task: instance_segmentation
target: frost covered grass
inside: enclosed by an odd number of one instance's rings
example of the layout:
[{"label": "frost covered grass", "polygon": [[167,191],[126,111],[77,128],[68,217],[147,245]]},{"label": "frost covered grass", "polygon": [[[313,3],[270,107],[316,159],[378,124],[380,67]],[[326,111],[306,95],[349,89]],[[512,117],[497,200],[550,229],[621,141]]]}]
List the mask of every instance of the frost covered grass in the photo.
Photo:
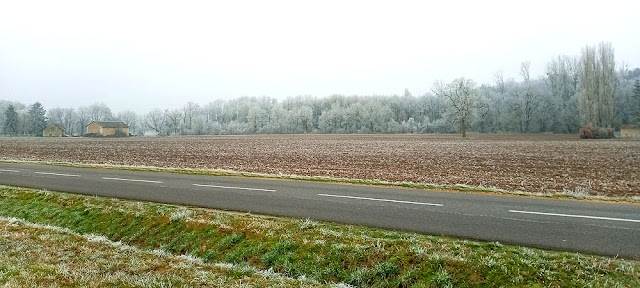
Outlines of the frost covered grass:
[{"label": "frost covered grass", "polygon": [[68,229],[54,226],[35,224],[21,219],[0,217],[0,284],[5,287],[183,287],[330,287],[308,279],[293,279],[272,271],[261,271],[246,265],[238,265],[226,263],[205,263],[199,258],[184,255],[176,256],[167,252],[147,251],[119,242],[114,242],[103,236],[78,234]]},{"label": "frost covered grass", "polygon": [[[47,191],[0,186],[0,231],[0,285],[17,286],[40,286],[46,284],[43,279],[55,280],[58,286],[86,286],[83,281],[96,281],[101,286],[193,286],[203,285],[223,287],[281,287],[331,285],[340,287],[640,287],[640,262],[574,253],[555,252],[515,246],[431,236],[320,222],[309,219],[290,219],[141,202],[92,197]],[[25,253],[29,251],[46,251],[42,253]]]}]

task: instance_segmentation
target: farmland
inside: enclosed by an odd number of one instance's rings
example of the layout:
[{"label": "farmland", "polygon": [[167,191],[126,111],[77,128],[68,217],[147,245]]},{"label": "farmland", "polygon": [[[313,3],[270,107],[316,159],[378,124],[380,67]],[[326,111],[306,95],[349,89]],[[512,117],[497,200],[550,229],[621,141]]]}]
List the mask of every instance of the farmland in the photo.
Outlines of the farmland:
[{"label": "farmland", "polygon": [[538,193],[563,193],[620,197],[640,197],[640,141],[614,140],[584,141],[573,135],[520,135],[472,134],[467,140],[455,135],[432,135],[267,135],[245,136],[167,137],[138,137],[115,139],[64,138],[0,138],[0,160],[22,160],[165,167],[171,168],[216,169],[273,174],[284,174],[398,181],[452,185],[459,184]]}]

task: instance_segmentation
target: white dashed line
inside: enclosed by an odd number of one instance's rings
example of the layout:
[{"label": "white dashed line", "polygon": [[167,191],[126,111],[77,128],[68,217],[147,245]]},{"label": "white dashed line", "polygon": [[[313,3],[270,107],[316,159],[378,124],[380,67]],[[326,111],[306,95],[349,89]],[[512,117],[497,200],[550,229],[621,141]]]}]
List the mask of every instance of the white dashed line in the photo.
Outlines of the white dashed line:
[{"label": "white dashed line", "polygon": [[0,172],[7,172],[16,173],[20,173],[20,171],[16,170],[4,169],[0,169]]},{"label": "white dashed line", "polygon": [[68,174],[51,173],[49,172],[35,172],[33,173],[44,175],[62,176],[63,177],[80,177],[80,175]]},{"label": "white dashed line", "polygon": [[107,180],[124,181],[135,182],[154,183],[160,184],[164,182],[160,181],[147,180],[133,179],[117,178],[103,177],[102,178],[102,179]]},{"label": "white dashed line", "polygon": [[347,196],[340,195],[322,194],[316,194],[319,196],[329,197],[342,198],[361,200],[375,201],[384,202],[399,203],[404,204],[425,205],[432,206],[436,206],[441,207],[445,205],[432,203],[418,202],[407,201],[397,200],[384,199],[372,198],[363,197]]},{"label": "white dashed line", "polygon": [[509,210],[510,213],[531,214],[537,215],[552,216],[565,217],[578,218],[582,218],[600,220],[618,221],[640,223],[640,220],[630,219],[619,218],[603,217],[594,216],[578,215],[567,214],[551,213],[537,212],[523,211],[513,210]]},{"label": "white dashed line", "polygon": [[246,190],[256,191],[271,192],[276,192],[276,190],[267,189],[253,188],[238,187],[226,186],[211,185],[197,184],[193,184],[193,186],[202,187],[207,187],[216,188],[227,189]]}]

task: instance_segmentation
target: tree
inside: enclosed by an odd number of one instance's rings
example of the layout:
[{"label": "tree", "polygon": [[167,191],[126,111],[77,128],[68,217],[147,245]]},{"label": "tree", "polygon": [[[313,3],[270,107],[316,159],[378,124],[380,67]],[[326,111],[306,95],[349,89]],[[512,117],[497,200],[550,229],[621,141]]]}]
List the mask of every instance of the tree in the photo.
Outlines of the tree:
[{"label": "tree", "polygon": [[581,61],[581,81],[582,85],[578,100],[578,106],[582,125],[592,124],[598,127],[607,127],[612,125],[615,117],[615,102],[614,98],[615,86],[615,62],[614,51],[611,43],[607,43],[601,42],[597,48],[594,46],[587,46],[582,50]]},{"label": "tree", "polygon": [[137,114],[133,111],[129,110],[124,110],[126,111],[119,112],[117,115],[117,119],[128,125],[130,133],[134,134],[138,134],[139,133],[138,128],[138,118]]},{"label": "tree", "polygon": [[18,133],[18,120],[19,122],[18,114],[15,109],[14,105],[9,105],[5,112],[4,133],[6,135],[16,136]]},{"label": "tree", "polygon": [[375,99],[368,101],[364,103],[362,111],[363,123],[365,127],[369,129],[373,133],[379,133],[386,132],[387,127],[386,126],[392,119],[392,112],[391,108],[383,105]]},{"label": "tree", "polygon": [[632,112],[632,117],[633,121],[636,125],[640,125],[640,80],[636,78],[633,91],[633,95],[635,100],[635,106]]},{"label": "tree", "polygon": [[197,117],[198,113],[201,109],[199,105],[193,102],[189,101],[183,108],[183,121],[182,119],[183,126],[183,131],[181,131],[181,134],[187,134],[192,133],[193,125],[194,118]]},{"label": "tree", "polygon": [[113,115],[110,108],[105,104],[103,103],[94,103],[88,107],[88,116],[90,121],[108,121],[113,119]]},{"label": "tree", "polygon": [[523,78],[524,85],[523,98],[523,102],[522,109],[523,107],[524,125],[524,132],[529,134],[534,111],[536,106],[537,95],[533,89],[530,78],[530,60],[525,62],[521,63],[521,75]]},{"label": "tree", "polygon": [[201,135],[205,134],[206,130],[206,116],[202,115],[197,115],[193,120],[193,133],[196,135]]},{"label": "tree", "polygon": [[546,69],[546,83],[550,90],[551,96],[554,102],[560,102],[559,106],[559,125],[560,132],[576,132],[580,126],[580,122],[578,110],[577,95],[580,76],[580,68],[579,61],[576,57],[572,57],[561,55],[547,64]]},{"label": "tree", "polygon": [[328,133],[339,133],[343,131],[341,125],[343,122],[343,109],[339,103],[333,103],[330,108],[323,111],[319,117],[319,128],[324,131]]},{"label": "tree", "polygon": [[164,112],[165,116],[164,115],[166,126],[167,131],[168,129],[168,135],[170,134],[174,134],[174,135],[179,133],[183,124],[182,121],[182,116],[181,118],[182,113],[179,109],[175,109],[171,110],[166,109]]},{"label": "tree", "polygon": [[74,124],[75,112],[73,108],[53,108],[47,111],[47,119],[52,123],[58,123],[64,128],[66,133],[72,135],[74,134]]},{"label": "tree", "polygon": [[26,129],[28,134],[34,136],[41,136],[43,131],[47,124],[46,111],[41,103],[37,102],[31,105],[27,115],[27,125]]},{"label": "tree", "polygon": [[254,133],[259,133],[259,132],[264,126],[268,121],[267,118],[267,112],[262,108],[256,105],[250,108],[247,113],[246,119],[251,128]]},{"label": "tree", "polygon": [[474,106],[476,101],[475,84],[471,79],[459,78],[448,84],[441,82],[435,82],[434,94],[445,99],[447,104],[447,109],[444,116],[450,120],[451,122],[459,124],[462,137],[466,137],[467,126],[473,115]]},{"label": "tree", "polygon": [[165,114],[161,109],[156,108],[145,115],[144,119],[144,123],[147,128],[152,130],[159,135],[168,134],[168,131],[166,129],[166,123]]},{"label": "tree", "polygon": [[86,127],[89,123],[90,108],[85,106],[82,106],[77,109],[76,118],[76,126],[78,130],[76,131],[80,131],[79,135],[84,135],[86,131]]}]

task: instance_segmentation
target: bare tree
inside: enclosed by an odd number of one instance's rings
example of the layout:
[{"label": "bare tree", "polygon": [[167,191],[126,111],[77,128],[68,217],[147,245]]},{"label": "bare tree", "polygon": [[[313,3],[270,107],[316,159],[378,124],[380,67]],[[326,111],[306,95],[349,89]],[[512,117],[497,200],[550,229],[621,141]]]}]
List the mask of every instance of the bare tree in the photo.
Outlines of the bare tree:
[{"label": "bare tree", "polygon": [[47,110],[47,117],[50,123],[55,123],[59,124],[64,128],[66,133],[73,136],[74,128],[75,112],[73,108],[61,108],[58,107]]},{"label": "bare tree", "polygon": [[495,89],[502,95],[504,95],[506,92],[506,88],[503,71],[501,70],[499,70],[494,73],[494,79]]},{"label": "bare tree", "polygon": [[177,134],[179,133],[181,129],[181,125],[183,125],[182,118],[182,112],[178,109],[168,110],[168,109],[164,111],[166,121],[167,130],[169,131],[168,134]]},{"label": "bare tree", "polygon": [[147,128],[152,130],[158,134],[158,135],[162,135],[167,133],[166,128],[166,123],[165,114],[162,110],[158,109],[154,109],[146,114],[144,118],[144,123]]},{"label": "bare tree", "polygon": [[631,110],[632,110],[631,115],[631,121],[637,125],[640,125],[640,80],[636,78],[634,85],[633,93],[633,97],[635,101],[635,104]]},{"label": "bare tree", "polygon": [[138,127],[138,118],[137,114],[133,111],[129,110],[124,110],[126,111],[119,112],[117,115],[117,119],[128,125],[129,127],[130,132],[134,134],[138,133],[140,131],[137,131]]},{"label": "bare tree", "polygon": [[536,105],[537,96],[531,84],[530,73],[530,60],[525,62],[521,63],[521,69],[520,73],[523,78],[524,89],[522,97],[523,120],[524,130],[523,132],[528,133],[530,132],[531,125],[532,119]]},{"label": "bare tree", "polygon": [[578,85],[580,77],[579,61],[576,57],[572,57],[561,55],[547,64],[546,69],[546,82],[549,87],[552,98],[556,102],[560,102],[559,107],[559,119],[561,128],[561,132],[575,132],[579,127],[578,107],[577,100]]},{"label": "bare tree", "polygon": [[198,115],[198,113],[200,110],[200,106],[196,103],[189,101],[183,108],[183,117],[182,121],[184,130],[180,132],[182,133],[180,134],[187,134],[191,132],[194,118]]},{"label": "bare tree", "polygon": [[466,137],[467,126],[473,115],[474,106],[476,101],[475,84],[471,79],[459,78],[448,84],[441,82],[435,82],[434,94],[447,100],[448,106],[444,116],[451,121],[460,125],[460,129],[462,137]]},{"label": "bare tree", "polygon": [[111,110],[106,104],[102,103],[94,103],[88,107],[88,111],[89,115],[88,116],[90,121],[107,121],[112,119],[113,117]]},{"label": "bare tree", "polygon": [[76,121],[75,122],[79,132],[80,133],[77,134],[81,136],[85,134],[86,130],[86,126],[89,124],[90,120],[89,116],[90,114],[89,108],[85,106],[82,106],[77,109],[76,117]]}]

